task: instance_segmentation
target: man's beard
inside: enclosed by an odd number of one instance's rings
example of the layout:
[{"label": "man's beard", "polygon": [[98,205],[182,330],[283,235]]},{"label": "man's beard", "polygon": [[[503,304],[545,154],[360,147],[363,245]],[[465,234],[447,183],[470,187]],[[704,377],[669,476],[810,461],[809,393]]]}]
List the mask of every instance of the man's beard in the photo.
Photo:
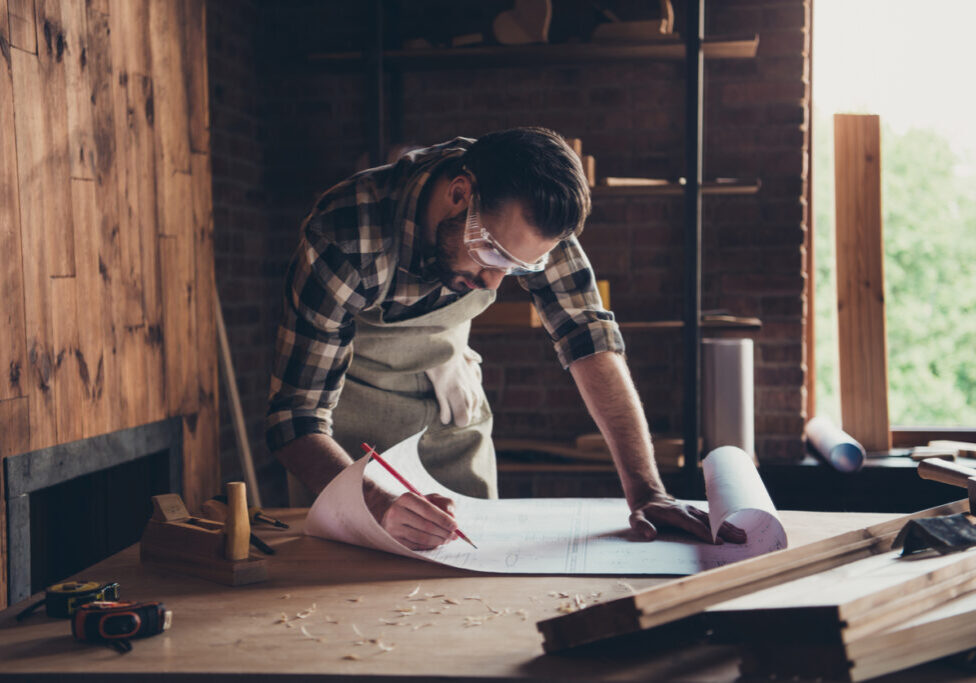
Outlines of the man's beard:
[{"label": "man's beard", "polygon": [[480,276],[454,270],[454,266],[457,262],[459,254],[465,249],[463,235],[467,212],[442,220],[438,224],[436,232],[436,256],[433,269],[435,275],[445,287],[459,294],[464,294],[472,290],[463,280],[470,280],[483,289],[486,285]]}]

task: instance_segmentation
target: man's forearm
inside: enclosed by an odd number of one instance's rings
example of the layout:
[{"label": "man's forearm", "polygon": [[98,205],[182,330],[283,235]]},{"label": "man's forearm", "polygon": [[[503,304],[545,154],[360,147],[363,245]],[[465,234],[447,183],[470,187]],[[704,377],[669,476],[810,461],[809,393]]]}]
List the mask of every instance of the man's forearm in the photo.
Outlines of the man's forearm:
[{"label": "man's forearm", "polygon": [[[304,436],[292,441],[274,453],[275,457],[316,496],[347,466],[353,462],[351,456],[330,436],[316,433]],[[375,485],[370,480],[364,479],[364,495],[368,507],[380,521],[395,496]]]},{"label": "man's forearm", "polygon": [[621,355],[613,352],[602,352],[583,358],[570,365],[570,371],[590,413],[607,442],[619,474],[626,498],[632,509],[655,498],[667,495],[655,463],[649,429],[626,363]]},{"label": "man's forearm", "polygon": [[330,436],[316,433],[300,437],[290,442],[274,453],[275,456],[289,472],[296,476],[314,495],[318,495],[334,477],[353,461],[349,454]]}]

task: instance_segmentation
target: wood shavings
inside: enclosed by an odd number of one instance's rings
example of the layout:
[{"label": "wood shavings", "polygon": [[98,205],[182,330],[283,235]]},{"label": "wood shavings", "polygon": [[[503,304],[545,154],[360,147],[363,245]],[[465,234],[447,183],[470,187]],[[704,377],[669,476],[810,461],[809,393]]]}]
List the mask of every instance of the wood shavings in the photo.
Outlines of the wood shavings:
[{"label": "wood shavings", "polygon": [[463,598],[464,600],[483,601],[482,597],[479,595],[470,595],[472,596],[467,596]]},{"label": "wood shavings", "polygon": [[425,623],[419,624],[415,624],[412,628],[413,632],[419,630],[423,628],[429,627],[435,625],[431,622],[427,622]]},{"label": "wood shavings", "polygon": [[462,604],[458,600],[451,598],[444,598],[443,602],[446,604],[451,605],[458,605]]},{"label": "wood shavings", "polygon": [[364,637],[364,635],[357,625],[353,624],[352,623],[351,627],[355,634],[360,637]]},{"label": "wood shavings", "polygon": [[407,599],[412,598],[418,594],[420,590],[420,585],[418,584],[416,588],[405,596]]},{"label": "wood shavings", "polygon": [[327,641],[324,637],[320,637],[314,636],[308,631],[304,625],[301,625],[300,629],[302,633],[306,638],[314,640],[318,642],[322,642],[323,643]]},{"label": "wood shavings", "polygon": [[273,623],[278,623],[285,624],[289,621],[287,614],[284,612],[282,612],[278,619]]},{"label": "wood shavings", "polygon": [[425,593],[426,598],[441,598],[445,597],[445,595],[440,593],[436,594],[430,593]]},{"label": "wood shavings", "polygon": [[570,598],[570,594],[565,592],[550,591],[548,594],[550,597],[554,597],[563,599]]},{"label": "wood shavings", "polygon": [[616,585],[617,585],[623,588],[623,589],[631,594],[636,594],[637,590],[630,584],[621,580],[617,580]]},{"label": "wood shavings", "polygon": [[485,623],[487,617],[481,617],[469,616],[464,618],[462,624],[465,628],[481,626]]},{"label": "wood shavings", "polygon": [[523,621],[527,621],[529,616],[527,610],[524,609],[520,609],[515,611],[516,615],[520,616],[521,620]]},{"label": "wood shavings", "polygon": [[379,618],[378,621],[383,624],[396,627],[400,626],[405,625],[405,622],[392,619]]},{"label": "wood shavings", "polygon": [[363,597],[361,596],[355,596],[357,597],[347,598],[346,600],[347,602],[358,603],[362,601]]},{"label": "wood shavings", "polygon": [[563,613],[570,613],[578,611],[587,606],[586,600],[579,593],[573,596],[571,601],[561,604],[557,609],[558,612]]},{"label": "wood shavings", "polygon": [[281,595],[281,599],[290,599],[291,595],[288,593]]},{"label": "wood shavings", "polygon": [[355,654],[347,654],[342,657],[343,660],[348,660],[357,661],[361,660],[361,657]]},{"label": "wood shavings", "polygon": [[434,609],[432,608],[428,610],[429,615],[430,614],[435,614],[437,615],[444,614],[444,611],[439,609]]},{"label": "wood shavings", "polygon": [[408,607],[402,607],[398,606],[393,610],[403,615],[409,615],[414,614],[418,611],[415,605],[412,605]]},{"label": "wood shavings", "polygon": [[325,615],[323,620],[327,623],[334,624],[338,624],[339,622],[338,620],[329,615]]},{"label": "wood shavings", "polygon": [[380,641],[377,641],[376,644],[380,649],[383,653],[389,652],[395,649],[396,645],[391,643],[392,644],[386,644]]}]

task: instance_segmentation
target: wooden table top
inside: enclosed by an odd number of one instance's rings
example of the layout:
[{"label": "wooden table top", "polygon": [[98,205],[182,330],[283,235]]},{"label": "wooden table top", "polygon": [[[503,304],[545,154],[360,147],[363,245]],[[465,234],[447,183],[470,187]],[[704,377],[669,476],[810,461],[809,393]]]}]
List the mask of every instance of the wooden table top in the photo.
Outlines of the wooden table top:
[{"label": "wooden table top", "polygon": [[[133,641],[134,651],[121,656],[110,648],[78,643],[71,636],[68,621],[49,618],[41,610],[20,624],[14,618],[27,601],[0,613],[0,680],[58,680],[71,676],[93,680],[159,680],[159,674],[178,681],[233,679],[249,673],[261,680],[429,680],[435,676],[464,681],[477,679],[647,681],[734,681],[739,676],[734,649],[706,644],[654,652],[654,644],[643,634],[622,643],[604,643],[561,655],[544,655],[535,622],[558,615],[568,596],[580,595],[586,602],[609,600],[668,579],[647,577],[507,576],[478,574],[301,535],[305,509],[271,511],[292,525],[290,530],[256,529],[277,552],[270,560],[270,581],[231,589],[199,578],[167,574],[139,562],[137,544],[105,560],[74,578],[120,581],[122,600],[161,600],[174,612],[172,629],[159,636]],[[890,514],[783,512],[791,547],[892,518]]]}]

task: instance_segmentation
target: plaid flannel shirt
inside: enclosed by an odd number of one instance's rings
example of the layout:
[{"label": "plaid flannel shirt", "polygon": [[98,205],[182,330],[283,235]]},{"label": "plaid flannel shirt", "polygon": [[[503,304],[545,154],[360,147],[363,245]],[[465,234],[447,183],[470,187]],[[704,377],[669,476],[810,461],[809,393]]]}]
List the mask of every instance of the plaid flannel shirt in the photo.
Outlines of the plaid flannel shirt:
[{"label": "plaid flannel shirt", "polygon": [[[424,243],[418,210],[424,186],[442,162],[461,155],[474,140],[458,138],[446,143],[411,152],[393,164],[361,172],[323,193],[302,225],[301,238],[286,273],[283,317],[277,336],[266,425],[268,446],[275,451],[294,439],[312,433],[332,434],[332,411],[337,404],[352,355],[358,313],[379,303],[387,321],[410,319],[452,303],[462,296],[443,286],[433,274],[434,249]],[[544,271],[519,278],[521,286],[530,293],[564,369],[576,360],[601,351],[623,352],[623,341],[612,313],[603,309],[590,263],[574,236],[557,244]],[[387,290],[384,301],[376,301]]]}]

